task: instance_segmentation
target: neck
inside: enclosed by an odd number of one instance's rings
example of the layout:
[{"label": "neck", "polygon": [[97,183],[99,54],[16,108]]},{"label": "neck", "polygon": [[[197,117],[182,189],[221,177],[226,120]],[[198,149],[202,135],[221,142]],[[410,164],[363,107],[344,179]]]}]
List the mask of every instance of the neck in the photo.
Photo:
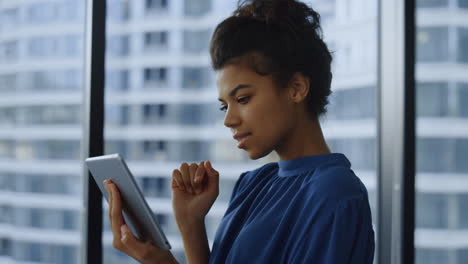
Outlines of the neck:
[{"label": "neck", "polygon": [[319,121],[316,119],[314,120],[306,119],[301,122],[298,122],[298,125],[287,136],[283,142],[276,150],[277,153],[281,160],[285,161],[303,157],[308,156],[316,155],[329,154],[330,150],[325,141]]}]

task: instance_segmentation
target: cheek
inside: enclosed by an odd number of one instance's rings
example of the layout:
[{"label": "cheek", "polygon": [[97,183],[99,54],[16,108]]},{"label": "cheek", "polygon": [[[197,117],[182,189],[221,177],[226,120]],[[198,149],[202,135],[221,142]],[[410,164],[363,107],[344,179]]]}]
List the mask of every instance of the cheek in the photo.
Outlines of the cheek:
[{"label": "cheek", "polygon": [[274,102],[272,103],[264,104],[255,106],[255,109],[252,109],[254,114],[250,115],[249,122],[253,125],[252,129],[255,129],[257,136],[261,137],[261,141],[268,145],[277,143],[269,141],[276,141],[280,140],[289,129],[291,120],[289,117],[289,113],[286,105],[281,102]]}]

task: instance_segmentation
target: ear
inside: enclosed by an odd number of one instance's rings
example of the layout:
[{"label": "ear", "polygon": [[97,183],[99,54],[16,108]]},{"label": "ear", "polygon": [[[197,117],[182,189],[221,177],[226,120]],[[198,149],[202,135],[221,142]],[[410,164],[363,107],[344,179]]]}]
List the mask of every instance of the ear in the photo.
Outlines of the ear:
[{"label": "ear", "polygon": [[289,82],[288,89],[289,87],[289,96],[292,102],[296,103],[300,103],[301,102],[305,99],[309,92],[310,86],[310,79],[301,73],[294,73],[292,77]]}]

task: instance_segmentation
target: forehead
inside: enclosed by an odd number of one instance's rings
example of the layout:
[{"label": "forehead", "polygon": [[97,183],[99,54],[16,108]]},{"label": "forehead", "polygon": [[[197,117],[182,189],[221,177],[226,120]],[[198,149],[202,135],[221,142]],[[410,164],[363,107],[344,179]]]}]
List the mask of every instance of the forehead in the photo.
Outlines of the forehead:
[{"label": "forehead", "polygon": [[249,67],[245,65],[239,64],[229,64],[224,67],[216,72],[216,82],[218,93],[220,98],[227,98],[230,92],[235,88],[240,85],[246,85],[250,87],[255,88],[261,87],[267,85],[271,85],[271,81],[269,76],[264,76],[260,75],[254,71]]}]

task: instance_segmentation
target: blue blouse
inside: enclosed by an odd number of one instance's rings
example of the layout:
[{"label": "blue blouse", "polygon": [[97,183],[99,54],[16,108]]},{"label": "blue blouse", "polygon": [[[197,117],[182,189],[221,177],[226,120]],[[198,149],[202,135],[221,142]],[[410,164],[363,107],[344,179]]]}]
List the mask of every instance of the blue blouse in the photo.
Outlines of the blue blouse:
[{"label": "blue blouse", "polygon": [[255,170],[242,173],[235,186],[226,212],[217,231],[210,256],[210,263],[291,263],[364,264],[373,262],[375,243],[367,191],[364,185],[351,169],[351,164],[343,154],[334,153],[321,155],[302,157],[297,159],[267,164]]}]

